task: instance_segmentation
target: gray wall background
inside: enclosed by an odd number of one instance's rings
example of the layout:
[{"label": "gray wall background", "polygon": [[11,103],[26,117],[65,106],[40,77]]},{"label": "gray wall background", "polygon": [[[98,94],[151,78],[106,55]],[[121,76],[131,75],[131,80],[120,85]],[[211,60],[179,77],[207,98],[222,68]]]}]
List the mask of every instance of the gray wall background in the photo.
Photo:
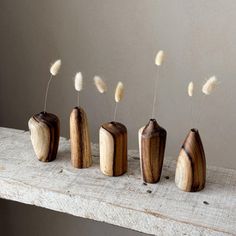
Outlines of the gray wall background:
[{"label": "gray wall background", "polygon": [[[137,148],[137,130],[148,122],[152,111],[153,81],[159,77],[159,83],[157,113],[156,117],[160,124],[168,130],[167,154],[175,158],[188,131],[193,125],[199,128],[204,144],[208,163],[220,166],[236,168],[235,154],[236,128],[235,124],[236,112],[235,102],[236,50],[236,31],[234,23],[236,19],[236,2],[232,0],[210,0],[206,1],[172,0],[159,1],[155,0],[99,0],[70,0],[66,1],[58,0],[44,0],[40,1],[24,0],[19,1],[7,0],[0,0],[0,26],[1,31],[0,52],[1,57],[0,70],[0,104],[1,108],[0,125],[28,130],[27,121],[32,114],[42,111],[45,89],[49,75],[48,70],[50,63],[60,57],[63,63],[61,72],[51,85],[49,93],[48,106],[48,111],[58,114],[61,120],[62,136],[68,136],[68,125],[69,115],[72,109],[76,104],[76,93],[73,86],[73,76],[78,70],[84,74],[85,82],[85,88],[81,95],[81,105],[86,109],[89,118],[92,140],[97,143],[98,137],[98,131],[100,124],[113,119],[114,102],[113,95],[116,84],[119,80],[123,81],[126,87],[126,95],[124,101],[119,105],[117,119],[127,125],[129,133],[129,148]],[[194,113],[198,118],[202,112],[200,123],[196,124],[197,118],[191,121],[190,106],[190,100],[187,96],[186,88],[189,81],[193,80],[200,88],[204,80],[214,74],[221,80],[220,88],[212,95],[202,102],[201,93],[197,94],[193,103]],[[96,73],[106,80],[110,91],[105,95],[98,94],[93,84],[93,77]],[[155,53],[162,48],[166,53],[166,59],[162,68],[158,72],[154,62]]]},{"label": "gray wall background", "polygon": [[[76,104],[76,94],[74,90],[72,78],[77,71],[81,71],[85,79],[85,88],[81,94],[81,104],[88,113],[92,140],[98,142],[98,130],[101,123],[112,120],[114,107],[113,94],[116,83],[121,79],[126,87],[126,95],[124,101],[118,107],[118,120],[122,122],[128,127],[129,135],[129,148],[137,148],[137,132],[139,128],[147,123],[151,113],[154,80],[159,77],[158,102],[156,117],[160,124],[168,130],[168,137],[166,154],[176,158],[182,143],[189,129],[193,126],[199,128],[204,144],[208,164],[225,167],[236,168],[235,150],[236,130],[235,122],[236,118],[235,96],[236,76],[236,30],[235,26],[236,18],[236,1],[232,0],[145,0],[66,0],[23,0],[19,1],[7,0],[0,0],[0,126],[12,127],[22,129],[27,129],[27,121],[32,114],[40,112],[43,108],[43,100],[47,81],[49,76],[48,69],[51,62],[58,58],[62,59],[62,69],[51,85],[49,93],[48,110],[58,115],[61,120],[62,136],[68,136],[68,125],[69,115],[72,109]],[[190,107],[190,100],[187,96],[186,88],[189,81],[193,80],[200,89],[204,80],[212,75],[216,75],[221,81],[219,88],[213,95],[203,100],[200,92],[193,98],[193,105],[195,118],[191,120]],[[92,78],[96,74],[104,78],[109,86],[109,92],[104,96],[97,93],[94,87]],[[166,61],[158,73],[154,61],[155,53],[162,48],[166,54]]]}]

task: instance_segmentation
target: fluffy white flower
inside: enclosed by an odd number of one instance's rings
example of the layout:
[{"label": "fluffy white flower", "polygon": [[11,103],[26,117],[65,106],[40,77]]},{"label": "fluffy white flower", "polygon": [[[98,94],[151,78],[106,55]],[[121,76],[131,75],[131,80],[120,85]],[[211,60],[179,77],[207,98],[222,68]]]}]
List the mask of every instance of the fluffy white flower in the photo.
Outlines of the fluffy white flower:
[{"label": "fluffy white flower", "polygon": [[53,76],[57,75],[60,69],[61,65],[61,60],[59,60],[61,59],[57,60],[52,64],[50,68],[50,72]]},{"label": "fluffy white flower", "polygon": [[97,89],[100,93],[105,93],[107,90],[107,86],[105,82],[101,79],[102,78],[98,76],[94,76],[94,82]]},{"label": "fluffy white flower", "polygon": [[122,99],[124,95],[124,86],[122,82],[118,82],[115,92],[115,100],[116,102],[120,102]]},{"label": "fluffy white flower", "polygon": [[188,85],[188,94],[191,98],[193,96],[194,88],[194,83],[191,81]]},{"label": "fluffy white flower", "polygon": [[83,88],[83,77],[81,72],[77,72],[79,73],[76,73],[74,80],[75,89],[78,91],[81,91]]},{"label": "fluffy white flower", "polygon": [[163,62],[164,58],[164,53],[161,49],[157,54],[155,58],[155,63],[157,66],[161,66]]},{"label": "fluffy white flower", "polygon": [[210,95],[217,86],[218,85],[218,81],[216,77],[214,76],[213,76],[209,78],[203,86],[202,88],[202,92],[206,95]]}]

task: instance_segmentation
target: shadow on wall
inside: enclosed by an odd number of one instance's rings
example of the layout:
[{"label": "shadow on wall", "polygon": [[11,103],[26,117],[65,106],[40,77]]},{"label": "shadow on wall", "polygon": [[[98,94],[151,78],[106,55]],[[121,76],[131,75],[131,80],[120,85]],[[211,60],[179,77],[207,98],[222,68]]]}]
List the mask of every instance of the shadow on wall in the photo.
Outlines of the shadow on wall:
[{"label": "shadow on wall", "polygon": [[49,210],[37,207],[0,199],[0,235],[9,236],[37,236],[55,236],[53,235],[62,236],[70,236],[79,235],[94,236],[92,235],[101,236],[107,236],[111,235],[116,236],[135,236],[148,235],[134,231],[115,226],[108,224],[64,214]]}]

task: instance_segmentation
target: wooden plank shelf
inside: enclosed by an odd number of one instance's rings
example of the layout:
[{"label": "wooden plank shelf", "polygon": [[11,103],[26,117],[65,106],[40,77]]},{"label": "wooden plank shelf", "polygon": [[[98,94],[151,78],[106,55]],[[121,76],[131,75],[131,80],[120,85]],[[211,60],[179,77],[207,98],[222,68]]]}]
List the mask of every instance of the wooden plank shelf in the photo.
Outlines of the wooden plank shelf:
[{"label": "wooden plank shelf", "polygon": [[236,235],[236,170],[208,166],[206,187],[203,191],[195,193],[188,193],[180,191],[175,185],[174,178],[176,161],[165,158],[161,181],[157,184],[143,184],[140,172],[138,151],[129,151],[128,173],[120,177],[108,177],[103,175],[99,169],[98,146],[92,145],[93,159],[93,166],[87,169],[76,169],[71,166],[70,159],[70,142],[66,139],[61,137],[58,156],[55,161],[48,163],[39,162],[34,154],[28,132],[14,129],[0,128],[0,198],[12,200],[78,216],[108,223],[150,234],[161,235]]}]

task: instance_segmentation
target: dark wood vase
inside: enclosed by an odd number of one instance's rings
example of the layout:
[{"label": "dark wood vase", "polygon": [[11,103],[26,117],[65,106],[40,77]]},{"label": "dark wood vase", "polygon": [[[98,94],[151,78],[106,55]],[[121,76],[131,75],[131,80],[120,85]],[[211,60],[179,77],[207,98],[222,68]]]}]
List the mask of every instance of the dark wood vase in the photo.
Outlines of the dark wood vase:
[{"label": "dark wood vase", "polygon": [[117,122],[110,122],[102,125],[99,132],[100,159],[100,168],[103,174],[110,176],[119,176],[124,174],[127,170],[127,131],[126,127],[122,124]]},{"label": "dark wood vase", "polygon": [[178,157],[177,162],[175,178],[175,182],[178,188],[184,191],[189,192],[194,192],[199,191],[203,189],[205,185],[206,175],[206,163],[204,150],[200,136],[198,130],[194,129],[191,129],[185,140]]},{"label": "dark wood vase", "polygon": [[58,149],[60,134],[60,123],[59,119],[56,115],[49,113],[45,112],[41,112],[41,113],[35,115],[30,118],[28,122],[28,126],[30,131],[32,144],[37,157],[40,161],[47,162],[54,161],[52,160],[56,159]]},{"label": "dark wood vase", "polygon": [[162,169],[164,157],[166,142],[167,133],[165,129],[159,126],[155,119],[150,119],[149,123],[144,127],[142,127],[139,131],[139,143],[140,159],[140,163],[142,175],[143,177],[143,181],[147,183],[156,183],[160,180]]},{"label": "dark wood vase", "polygon": [[88,123],[87,116],[84,110],[80,107],[75,107],[72,111],[70,117],[70,130],[71,152],[71,159],[72,165],[76,168],[87,168],[91,166],[92,164],[91,145],[90,140]]}]

